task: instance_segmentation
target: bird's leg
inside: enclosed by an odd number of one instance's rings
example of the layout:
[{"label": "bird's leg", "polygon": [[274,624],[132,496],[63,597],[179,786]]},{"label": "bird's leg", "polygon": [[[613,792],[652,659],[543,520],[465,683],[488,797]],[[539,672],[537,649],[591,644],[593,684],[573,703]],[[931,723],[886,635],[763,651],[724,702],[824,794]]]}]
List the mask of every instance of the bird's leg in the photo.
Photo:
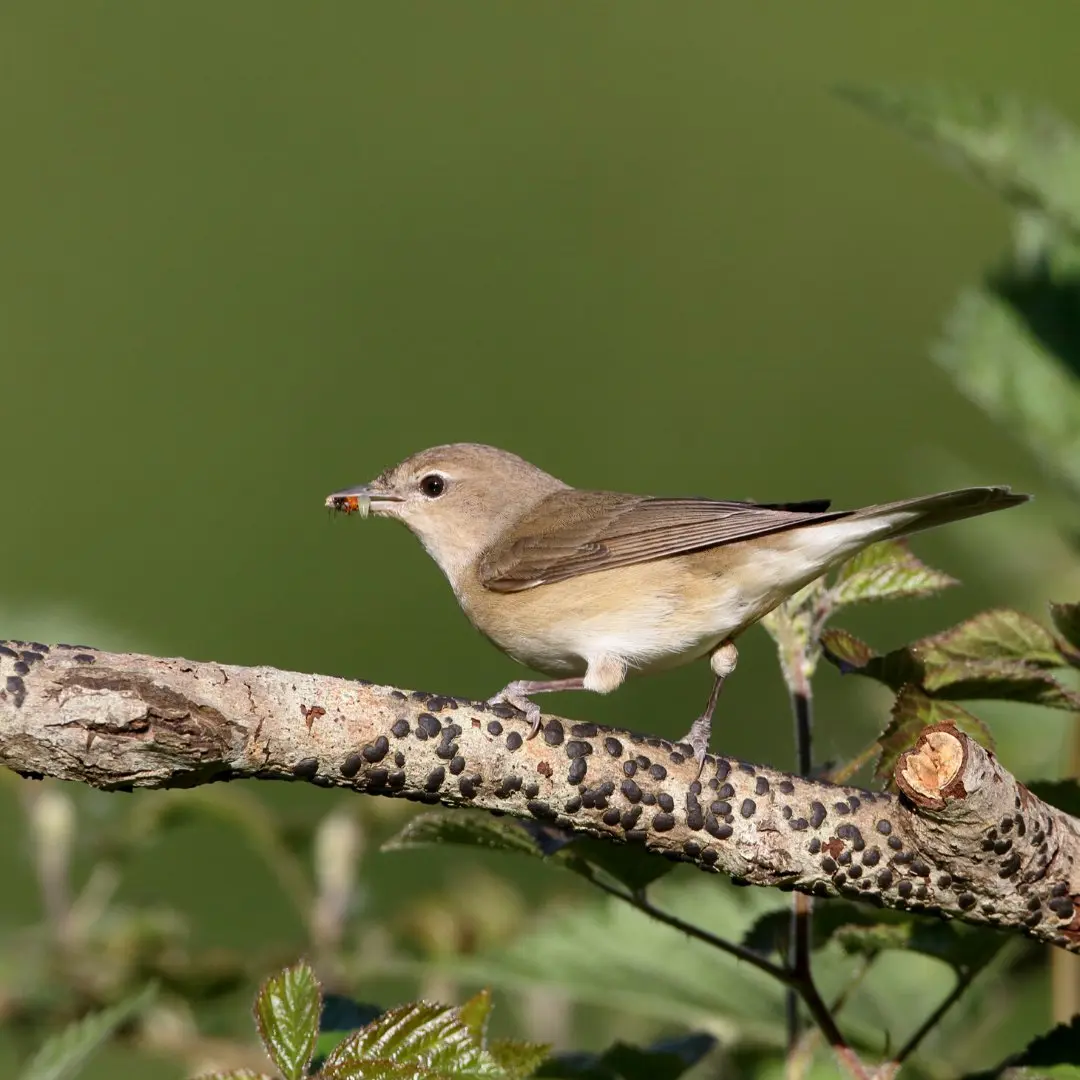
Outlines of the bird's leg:
[{"label": "bird's leg", "polygon": [[694,722],[686,737],[678,741],[690,745],[698,765],[698,775],[700,775],[708,749],[711,734],[712,718],[725,681],[735,669],[739,657],[734,641],[726,640],[715,649],[710,656],[710,665],[714,673],[714,683],[704,712]]},{"label": "bird's leg", "polygon": [[574,677],[554,680],[519,680],[509,683],[505,688],[488,700],[489,705],[507,703],[524,713],[531,726],[527,739],[534,738],[538,733],[541,722],[541,711],[539,706],[530,699],[529,695],[538,693],[584,689],[584,677]]}]

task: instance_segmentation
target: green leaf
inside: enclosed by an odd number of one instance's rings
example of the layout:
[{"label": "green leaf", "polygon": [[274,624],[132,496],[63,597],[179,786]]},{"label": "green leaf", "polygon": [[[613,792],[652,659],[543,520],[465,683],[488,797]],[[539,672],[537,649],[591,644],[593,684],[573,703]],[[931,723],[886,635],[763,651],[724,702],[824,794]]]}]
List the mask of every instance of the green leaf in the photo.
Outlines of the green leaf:
[{"label": "green leaf", "polygon": [[885,87],[842,87],[840,95],[944,153],[1015,206],[1037,208],[1074,233],[1080,236],[1080,134],[1072,124],[1045,108],[1033,106],[1012,97],[973,93],[934,87],[889,88]]},{"label": "green leaf", "polygon": [[367,1025],[382,1014],[383,1009],[369,1004],[362,1004],[342,995],[325,994],[320,1019],[320,1028],[311,1069],[320,1068],[329,1054],[347,1035]]},{"label": "green leaf", "polygon": [[1025,784],[1031,793],[1044,802],[1074,817],[1080,817],[1080,784],[1075,779],[1052,781],[1035,781]]},{"label": "green leaf", "polygon": [[[872,958],[885,951],[896,950],[919,953],[943,961],[963,975],[974,974],[989,962],[1006,942],[1003,936],[959,923],[948,923],[889,909],[873,909],[839,900],[824,900],[815,904],[812,926],[812,949],[819,950],[834,942],[850,955],[860,955]],[[785,910],[770,913],[757,921],[743,937],[743,945],[768,955],[774,951],[786,956],[789,948],[790,913]]]},{"label": "green leaf", "polygon": [[490,1041],[487,1050],[511,1080],[523,1080],[534,1075],[537,1070],[550,1055],[550,1049],[548,1045],[506,1039]]},{"label": "green leaf", "polygon": [[305,1077],[316,1048],[321,1010],[321,990],[312,968],[304,959],[297,964],[268,979],[259,990],[254,1007],[255,1020],[267,1054],[287,1080],[300,1080]]},{"label": "green leaf", "polygon": [[927,566],[916,557],[904,541],[894,540],[875,544],[865,549],[841,566],[829,591],[830,600],[837,607],[871,600],[925,597],[960,583],[956,579],[945,573]]},{"label": "green leaf", "polygon": [[1022,1052],[995,1068],[969,1075],[965,1080],[1080,1080],[1080,1017],[1073,1017],[1069,1024],[1060,1024],[1049,1032],[1036,1038]]},{"label": "green leaf", "polygon": [[696,1034],[646,1047],[635,1046],[619,1041],[600,1054],[574,1053],[556,1055],[536,1073],[538,1078],[552,1077],[561,1080],[677,1080],[709,1053],[717,1043],[710,1035]]},{"label": "green leaf", "polygon": [[[445,1076],[454,1080],[502,1080],[507,1075],[492,1055],[476,1043],[473,1033],[454,1007],[417,1002],[393,1008],[361,1031],[349,1037],[330,1054],[324,1066],[323,1075],[334,1080],[368,1076],[441,1078]],[[407,1067],[413,1072],[393,1072]]]},{"label": "green leaf", "polygon": [[492,998],[489,990],[485,988],[458,1007],[458,1016],[471,1033],[475,1044],[479,1046],[484,1046],[486,1042],[487,1025],[492,1007]]},{"label": "green leaf", "polygon": [[878,739],[881,751],[875,770],[875,776],[891,781],[897,760],[903,752],[913,747],[923,729],[932,724],[951,722],[960,730],[990,750],[994,749],[994,741],[986,725],[979,719],[956,703],[930,698],[912,686],[905,686],[900,692],[893,705],[890,722]]},{"label": "green leaf", "polygon": [[616,843],[593,837],[581,836],[552,856],[552,861],[558,863],[590,880],[594,877],[595,871],[599,870],[616,880],[632,892],[638,892],[673,870],[676,864],[647,853],[639,846]]},{"label": "green leaf", "polygon": [[459,811],[452,813],[429,813],[420,815],[413,819],[397,834],[382,844],[381,851],[396,851],[441,844],[450,844],[482,848],[540,858],[543,853],[532,837],[518,824],[512,820],[463,813]]},{"label": "green leaf", "polygon": [[856,673],[877,679],[896,691],[908,683],[916,686],[937,700],[1004,699],[1072,710],[1080,708],[1080,695],[1065,687],[1043,669],[1062,666],[1064,662],[1050,632],[1028,616],[1010,610],[994,610],[980,614],[946,631],[883,655],[845,631],[832,629],[822,635],[823,654],[845,674]]},{"label": "green leaf", "polygon": [[1080,381],[1061,363],[1063,355],[1045,340],[1045,328],[1036,328],[1028,314],[1017,309],[1012,299],[993,285],[963,292],[947,321],[943,335],[932,351],[933,360],[949,374],[962,392],[1017,438],[1023,440],[1043,465],[1076,492],[1080,492]]},{"label": "green leaf", "polygon": [[1075,665],[1080,663],[1080,603],[1050,603],[1050,609],[1051,617],[1055,627],[1062,638],[1073,650],[1077,650],[1077,654],[1067,657]]},{"label": "green leaf", "polygon": [[156,995],[156,987],[151,985],[134,995],[112,1006],[86,1016],[70,1024],[45,1042],[27,1064],[20,1075],[20,1080],[66,1080],[79,1072],[90,1057],[120,1028],[144,1010]]},{"label": "green leaf", "polygon": [[240,1069],[221,1072],[217,1072],[206,1074],[201,1074],[194,1080],[274,1080],[266,1074],[260,1073],[245,1069]]}]

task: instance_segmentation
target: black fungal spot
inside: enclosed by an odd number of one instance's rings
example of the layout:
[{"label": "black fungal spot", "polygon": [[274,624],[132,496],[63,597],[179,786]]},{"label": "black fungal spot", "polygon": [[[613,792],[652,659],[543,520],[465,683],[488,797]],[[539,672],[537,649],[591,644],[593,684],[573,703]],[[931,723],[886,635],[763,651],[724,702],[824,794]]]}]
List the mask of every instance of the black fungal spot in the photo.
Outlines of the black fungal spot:
[{"label": "black fungal spot", "polygon": [[76,653],[73,658],[76,662],[88,664],[92,664],[95,663],[95,657],[89,654],[83,653]]},{"label": "black fungal spot", "polygon": [[821,843],[818,837],[813,837],[809,843],[808,850],[810,854],[819,854],[821,847]]},{"label": "black fungal spot", "polygon": [[673,751],[670,756],[670,762],[675,765],[680,765],[685,762],[686,758],[683,754]]},{"label": "black fungal spot", "polygon": [[996,855],[1003,855],[1011,849],[1012,845],[1012,841],[1008,839],[1000,839],[994,845],[993,850]]},{"label": "black fungal spot", "polygon": [[566,800],[564,807],[564,812],[572,814],[580,810],[582,806],[582,800],[580,796],[576,795]]},{"label": "black fungal spot", "polygon": [[462,773],[466,764],[464,757],[460,756],[453,757],[448,767],[451,774],[456,776]]},{"label": "black fungal spot", "polygon": [[643,805],[651,806],[656,804],[656,796],[652,792],[646,791],[642,793],[642,798],[641,800]]},{"label": "black fungal spot", "polygon": [[902,899],[906,899],[910,897],[914,889],[912,882],[908,880],[901,880],[897,888],[898,894]]},{"label": "black fungal spot", "polygon": [[395,769],[389,773],[387,780],[387,786],[392,790],[399,790],[405,786],[406,782],[406,775],[404,771],[400,769]]},{"label": "black fungal spot", "polygon": [[384,736],[380,735],[373,743],[365,747],[361,752],[365,761],[373,764],[379,762],[385,757],[389,750],[389,740]]},{"label": "black fungal spot", "polygon": [[632,829],[625,832],[625,839],[629,842],[644,842],[647,838],[647,832],[642,829]]},{"label": "black fungal spot", "polygon": [[857,865],[852,865],[848,871],[849,878],[856,879],[862,876],[862,868]]},{"label": "black fungal spot", "polygon": [[807,829],[809,824],[805,818],[800,817],[790,822],[791,829],[795,831],[802,831]]},{"label": "black fungal spot", "polygon": [[[953,879],[949,873],[941,873],[937,879],[937,886],[942,889],[947,889],[951,888]],[[1036,906],[1038,906],[1038,902],[1036,899]]]},{"label": "black fungal spot", "polygon": [[850,812],[850,808],[846,802],[835,802],[833,808],[836,813],[842,816],[848,815]]},{"label": "black fungal spot", "polygon": [[475,798],[477,792],[478,778],[475,775],[471,776],[463,776],[459,777],[458,784],[459,791],[462,797],[468,799]]},{"label": "black fungal spot", "polygon": [[3,656],[15,659],[19,655],[16,651],[11,649],[4,645],[0,645],[0,656]]},{"label": "black fungal spot", "polygon": [[428,775],[425,780],[424,786],[424,790],[429,793],[435,793],[440,789],[445,780],[445,769],[441,766],[436,766]]},{"label": "black fungal spot", "polygon": [[1006,816],[999,824],[1000,831],[1004,833],[1011,831],[1013,824],[1013,820]]},{"label": "black fungal spot", "polygon": [[545,725],[543,735],[546,745],[555,746],[561,745],[564,740],[564,731],[562,723],[556,719],[549,719]]},{"label": "black fungal spot", "polygon": [[920,859],[914,859],[911,863],[911,870],[916,876],[923,877],[928,877],[931,871],[927,863]]},{"label": "black fungal spot", "polygon": [[719,785],[718,781],[714,777],[707,782],[707,786],[711,791],[716,792],[718,789]]},{"label": "black fungal spot", "polygon": [[404,718],[400,718],[391,726],[391,731],[394,736],[398,738],[403,738],[409,735],[411,730],[408,721]]},{"label": "black fungal spot", "polygon": [[1059,881],[1052,886],[1050,893],[1051,896],[1058,897],[1068,895],[1069,888],[1067,883]]},{"label": "black fungal spot", "polygon": [[762,796],[768,793],[770,787],[769,782],[765,777],[761,776],[756,779],[755,788],[755,795]]},{"label": "black fungal spot", "polygon": [[718,782],[724,781],[729,775],[731,766],[729,760],[717,757],[716,761],[715,778]]},{"label": "black fungal spot", "polygon": [[584,741],[571,740],[565,744],[565,752],[568,758],[573,759],[579,759],[592,754],[593,750],[592,745]]},{"label": "black fungal spot", "polygon": [[572,760],[567,775],[567,782],[573,785],[580,784],[586,776],[588,765],[585,757],[580,757]]},{"label": "black fungal spot", "polygon": [[637,773],[637,765],[635,761],[630,760],[623,763],[623,772],[625,776],[632,777]]},{"label": "black fungal spot", "polygon": [[904,845],[898,836],[889,836],[887,842],[888,846],[895,851],[900,851]]},{"label": "black fungal spot", "polygon": [[394,764],[399,768],[403,767],[405,763],[405,757],[403,753],[399,751],[396,751],[394,757]]},{"label": "black fungal spot", "polygon": [[399,690],[393,690],[390,694],[391,697],[400,700],[407,700],[407,695]]},{"label": "black fungal spot", "polygon": [[697,858],[701,852],[701,845],[696,841],[691,839],[684,842],[683,845],[683,852],[691,858]]},{"label": "black fungal spot", "polygon": [[627,831],[632,830],[635,826],[642,813],[642,808],[639,806],[635,806],[628,810],[623,812],[620,818],[620,824],[623,829]]},{"label": "black fungal spot", "polygon": [[300,779],[310,779],[317,775],[319,764],[318,759],[314,757],[309,757],[303,759],[294,765],[292,769],[293,775]]},{"label": "black fungal spot", "polygon": [[668,793],[659,793],[657,796],[657,803],[662,810],[669,813],[674,812],[674,800]]},{"label": "black fungal spot", "polygon": [[957,898],[957,905],[963,910],[967,910],[973,907],[976,902],[976,897],[969,892],[963,892]]},{"label": "black fungal spot", "polygon": [[539,793],[539,784],[535,782],[531,782],[525,785],[524,792],[526,798],[535,798]]},{"label": "black fungal spot", "polygon": [[608,808],[603,814],[601,819],[604,824],[610,827],[614,827],[618,825],[621,817],[619,809],[613,808]]},{"label": "black fungal spot", "polygon": [[810,825],[817,830],[825,821],[827,814],[825,807],[820,801],[814,800],[811,805]]},{"label": "black fungal spot", "polygon": [[372,789],[386,786],[389,778],[389,770],[382,767],[377,767],[369,771],[366,776],[367,788]]},{"label": "black fungal spot", "polygon": [[915,891],[916,899],[926,901],[929,897],[929,891],[925,885],[918,885]]},{"label": "black fungal spot", "polygon": [[519,749],[523,742],[522,736],[517,732],[512,732],[507,736],[505,744],[509,751],[513,752]]},{"label": "black fungal spot", "polygon": [[652,826],[654,830],[661,832],[669,831],[674,828],[676,822],[674,816],[669,813],[662,812],[654,815],[652,819]]},{"label": "black fungal spot", "polygon": [[853,812],[859,809],[861,805],[860,799],[856,796],[852,795],[848,797],[848,804]]},{"label": "black fungal spot", "polygon": [[441,723],[436,717],[429,713],[424,712],[420,714],[417,720],[417,735],[419,736],[422,731],[425,738],[432,738],[439,734],[441,730]]},{"label": "black fungal spot", "polygon": [[546,820],[550,820],[554,819],[558,816],[556,811],[551,808],[548,803],[541,800],[530,800],[526,805],[527,810],[535,817]]},{"label": "black fungal spot", "polygon": [[876,824],[876,829],[879,834],[886,836],[890,835],[892,831],[891,823],[886,819],[881,819]]},{"label": "black fungal spot", "polygon": [[340,772],[342,776],[350,779],[356,776],[360,769],[363,762],[362,757],[358,754],[354,753],[347,756],[340,767]]},{"label": "black fungal spot", "polygon": [[495,795],[500,798],[508,798],[513,794],[521,790],[523,784],[522,777],[515,775],[510,775],[503,779],[495,791]]},{"label": "black fungal spot", "polygon": [[13,702],[16,709],[21,708],[25,700],[26,696],[25,686],[21,677],[17,676],[7,676],[6,681],[6,689],[8,693],[12,695]]},{"label": "black fungal spot", "polygon": [[[645,737],[645,744],[653,748],[661,748],[664,744],[664,740],[657,737]],[[594,730],[593,734],[595,734]]]},{"label": "black fungal spot", "polygon": [[790,820],[793,815],[792,809],[790,805],[783,806],[781,811],[782,817],[786,820]]},{"label": "black fungal spot", "polygon": [[730,799],[734,797],[735,793],[733,786],[730,783],[726,783],[717,789],[716,793],[719,798],[724,799]]},{"label": "black fungal spot", "polygon": [[779,785],[779,789],[781,793],[789,795],[794,792],[794,784],[788,780],[784,780]]},{"label": "black fungal spot", "polygon": [[740,813],[743,818],[747,819],[753,816],[757,809],[756,804],[753,799],[744,799],[740,808]]},{"label": "black fungal spot", "polygon": [[664,766],[657,764],[653,764],[649,769],[649,775],[654,779],[658,781],[662,781],[666,779],[667,775],[667,771]]},{"label": "black fungal spot", "polygon": [[879,872],[876,879],[878,886],[883,890],[890,888],[893,882],[893,872],[886,868]]},{"label": "black fungal spot", "polygon": [[503,731],[503,724],[498,720],[492,720],[487,725],[487,731],[489,735],[496,737],[501,735]]},{"label": "black fungal spot", "polygon": [[578,723],[571,726],[571,734],[576,737],[581,738],[594,738],[598,733],[598,729],[596,725],[591,723]]},{"label": "black fungal spot", "polygon": [[719,817],[723,817],[731,814],[731,807],[729,802],[720,800],[716,800],[711,803],[709,808],[712,813]]},{"label": "black fungal spot", "polygon": [[640,788],[635,781],[628,779],[621,782],[620,789],[625,798],[632,803],[639,803],[642,797],[642,793]]},{"label": "black fungal spot", "polygon": [[605,738],[604,744],[605,751],[612,757],[619,757],[623,752],[623,744],[616,738],[610,736]]},{"label": "black fungal spot", "polygon": [[719,855],[717,851],[711,848],[706,848],[701,855],[701,860],[707,865],[712,865],[717,862]]},{"label": "black fungal spot", "polygon": [[837,870],[837,863],[830,856],[825,856],[821,862],[821,866],[823,873],[831,875]]},{"label": "black fungal spot", "polygon": [[862,865],[870,867],[877,865],[880,860],[880,850],[875,847],[866,851],[862,858]]},{"label": "black fungal spot", "polygon": [[30,669],[28,664],[21,660],[15,662],[14,667],[15,672],[19,675],[24,675],[28,674]]},{"label": "black fungal spot", "polygon": [[24,650],[21,655],[23,660],[30,664],[43,660],[44,656],[41,653],[29,650]]},{"label": "black fungal spot", "polygon": [[688,794],[687,799],[686,823],[688,828],[694,831],[701,830],[704,826],[704,815],[700,803],[693,796]]},{"label": "black fungal spot", "polygon": [[[1021,863],[1020,857],[1016,852],[1012,852],[1008,857],[1004,859],[998,872],[998,876],[1004,879],[1010,877],[1020,869]],[[1066,899],[1065,901],[1071,907],[1071,901]]]},{"label": "black fungal spot", "polygon": [[739,762],[738,765],[739,770],[751,776],[756,775],[756,769],[754,765],[746,762]]}]

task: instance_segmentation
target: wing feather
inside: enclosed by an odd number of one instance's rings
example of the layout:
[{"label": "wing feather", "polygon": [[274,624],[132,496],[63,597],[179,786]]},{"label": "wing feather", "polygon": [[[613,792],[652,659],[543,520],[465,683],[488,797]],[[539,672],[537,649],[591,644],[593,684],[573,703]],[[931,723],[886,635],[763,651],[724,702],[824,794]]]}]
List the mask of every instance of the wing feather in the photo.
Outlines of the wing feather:
[{"label": "wing feather", "polygon": [[711,548],[789,529],[805,523],[826,521],[849,515],[850,511],[828,511],[828,501],[783,504],[762,504],[691,498],[657,498],[573,490],[557,492],[545,499],[482,557],[477,568],[482,585],[495,592],[514,592],[594,572]]}]

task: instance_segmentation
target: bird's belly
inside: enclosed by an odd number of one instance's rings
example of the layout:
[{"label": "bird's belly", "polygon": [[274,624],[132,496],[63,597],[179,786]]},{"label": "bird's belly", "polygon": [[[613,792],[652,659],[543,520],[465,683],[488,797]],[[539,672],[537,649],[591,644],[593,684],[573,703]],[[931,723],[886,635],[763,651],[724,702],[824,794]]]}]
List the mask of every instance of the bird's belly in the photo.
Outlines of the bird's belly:
[{"label": "bird's belly", "polygon": [[730,583],[673,573],[670,562],[658,582],[655,563],[589,575],[512,594],[486,594],[482,609],[466,610],[475,625],[502,650],[526,666],[551,675],[583,675],[590,660],[606,657],[622,660],[630,673],[657,671],[679,666],[705,656],[722,641],[749,623],[746,597]]}]

